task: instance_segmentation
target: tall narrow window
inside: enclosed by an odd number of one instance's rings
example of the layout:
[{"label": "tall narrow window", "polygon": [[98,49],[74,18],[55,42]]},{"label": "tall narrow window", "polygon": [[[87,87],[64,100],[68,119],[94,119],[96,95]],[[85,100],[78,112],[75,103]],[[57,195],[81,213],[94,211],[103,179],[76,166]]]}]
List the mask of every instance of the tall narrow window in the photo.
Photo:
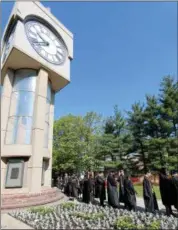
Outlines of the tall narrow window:
[{"label": "tall narrow window", "polygon": [[6,138],[5,140],[6,144],[30,144],[31,142],[32,123],[33,121],[33,113],[35,97],[36,81],[37,72],[34,70],[26,69],[22,69],[15,72],[15,76],[13,88],[11,96],[11,102],[7,128],[6,134]]},{"label": "tall narrow window", "polygon": [[49,126],[50,112],[51,96],[52,93],[51,90],[52,92],[51,88],[51,84],[52,83],[48,82],[47,92],[46,103],[45,121],[44,134],[44,147],[47,148],[48,148],[49,134]]}]

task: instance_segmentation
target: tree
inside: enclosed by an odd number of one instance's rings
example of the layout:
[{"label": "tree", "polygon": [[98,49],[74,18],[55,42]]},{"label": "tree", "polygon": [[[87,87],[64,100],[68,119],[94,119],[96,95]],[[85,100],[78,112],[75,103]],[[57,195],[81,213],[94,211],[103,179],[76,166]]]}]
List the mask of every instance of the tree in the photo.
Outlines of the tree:
[{"label": "tree", "polygon": [[132,149],[131,153],[137,153],[139,156],[139,161],[143,163],[143,170],[146,171],[148,167],[149,161],[147,151],[148,153],[147,139],[145,131],[145,110],[144,105],[143,105],[140,103],[136,103],[132,105],[132,111],[129,111],[128,114],[128,122],[129,128],[132,134]]},{"label": "tree", "polygon": [[169,129],[169,136],[167,139],[167,149],[166,147],[167,153],[167,159],[169,166],[170,169],[175,169],[176,167],[178,171],[178,156],[177,152],[178,150],[178,81],[175,81],[173,77],[169,76],[165,76],[167,77],[164,77],[160,85],[160,90],[159,99],[161,107],[160,114],[161,117],[167,125]]},{"label": "tree", "polygon": [[101,127],[102,120],[101,116],[93,112],[89,112],[83,117],[70,115],[63,117],[58,120],[54,122],[53,149],[53,166],[56,170],[65,171],[73,171],[71,172],[90,170],[94,169],[96,164],[95,157],[97,153],[98,149],[98,140]]},{"label": "tree", "polygon": [[159,100],[161,104],[161,116],[165,121],[169,122],[172,129],[171,136],[178,137],[178,82],[176,82],[173,80],[175,79],[170,76],[165,76],[167,77],[164,77],[160,85],[160,89]]},{"label": "tree", "polygon": [[78,169],[83,169],[83,162],[84,158],[82,157],[87,153],[85,152],[86,148],[86,139],[88,139],[90,135],[89,131],[85,125],[83,120],[82,117],[78,116],[68,115],[54,122],[53,149],[53,167],[58,170],[63,171],[75,171]]},{"label": "tree", "polygon": [[[114,107],[114,114],[113,116],[109,116],[105,121],[103,129],[104,133],[100,139],[100,151],[98,152],[97,159],[99,159],[103,161],[105,166],[110,167],[108,166],[117,167],[122,166],[122,162],[125,149],[126,145],[126,133],[124,133],[125,127],[125,120],[118,108],[117,104]],[[110,158],[110,161],[108,161],[108,158]]]},{"label": "tree", "polygon": [[145,127],[146,133],[148,140],[148,144],[149,148],[148,150],[149,154],[149,158],[152,159],[151,164],[152,167],[157,168],[162,167],[165,165],[167,153],[166,151],[167,141],[168,136],[169,138],[170,128],[170,124],[163,119],[160,115],[160,111],[161,107],[158,103],[158,99],[154,96],[148,96],[147,94],[146,98],[147,104],[145,111]]}]

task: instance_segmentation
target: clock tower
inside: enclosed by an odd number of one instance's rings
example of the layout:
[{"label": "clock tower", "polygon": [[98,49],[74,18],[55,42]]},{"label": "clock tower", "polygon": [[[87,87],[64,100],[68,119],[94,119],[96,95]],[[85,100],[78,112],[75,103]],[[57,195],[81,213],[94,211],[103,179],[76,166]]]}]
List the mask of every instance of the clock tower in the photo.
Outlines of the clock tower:
[{"label": "clock tower", "polygon": [[1,194],[7,194],[24,193],[37,194],[50,189],[51,187],[53,129],[54,113],[54,102],[55,94],[66,86],[70,81],[70,63],[73,58],[73,34],[51,14],[51,12],[40,3],[31,1],[23,2],[17,1],[14,6],[3,35],[2,41],[1,76],[3,89],[1,99]]}]

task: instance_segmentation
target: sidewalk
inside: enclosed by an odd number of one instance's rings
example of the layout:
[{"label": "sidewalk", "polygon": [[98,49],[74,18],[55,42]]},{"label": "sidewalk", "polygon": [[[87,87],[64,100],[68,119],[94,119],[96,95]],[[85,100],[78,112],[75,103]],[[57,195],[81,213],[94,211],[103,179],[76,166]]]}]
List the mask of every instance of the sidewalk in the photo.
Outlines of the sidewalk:
[{"label": "sidewalk", "polygon": [[2,214],[1,215],[1,229],[34,229],[32,228],[31,227],[16,219],[12,217],[6,213]]}]

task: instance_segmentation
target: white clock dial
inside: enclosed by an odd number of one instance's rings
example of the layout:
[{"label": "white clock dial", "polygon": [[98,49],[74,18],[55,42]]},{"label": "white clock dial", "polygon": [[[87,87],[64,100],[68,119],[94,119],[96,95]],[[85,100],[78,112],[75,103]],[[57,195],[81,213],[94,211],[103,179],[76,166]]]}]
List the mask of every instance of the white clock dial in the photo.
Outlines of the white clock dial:
[{"label": "white clock dial", "polygon": [[6,40],[4,45],[2,57],[2,62],[4,62],[9,52],[11,45],[14,35],[14,29],[13,31],[10,35]]},{"label": "white clock dial", "polygon": [[30,43],[37,53],[46,60],[51,63],[58,65],[60,65],[64,63],[66,58],[66,50],[65,46],[60,38],[57,37],[48,27],[41,23],[37,21],[31,20],[33,21],[27,21],[25,24],[25,28],[28,39]]}]

